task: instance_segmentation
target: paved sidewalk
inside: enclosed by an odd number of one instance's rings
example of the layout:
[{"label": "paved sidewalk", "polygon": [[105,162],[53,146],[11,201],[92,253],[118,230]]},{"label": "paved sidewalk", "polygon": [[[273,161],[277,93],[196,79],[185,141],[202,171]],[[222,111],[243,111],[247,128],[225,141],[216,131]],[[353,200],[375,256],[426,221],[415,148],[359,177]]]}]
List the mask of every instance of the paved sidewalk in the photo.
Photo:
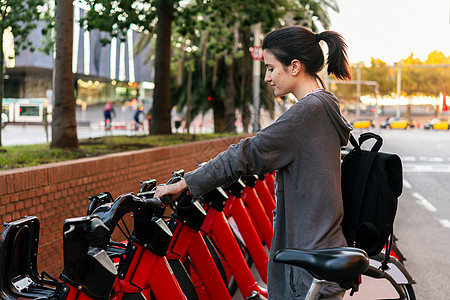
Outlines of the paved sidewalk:
[{"label": "paved sidewalk", "polygon": [[[398,296],[395,290],[390,283],[386,280],[380,279],[376,279],[364,276],[362,278],[362,283],[359,288],[359,291],[350,296],[350,290],[347,291],[344,297],[344,300],[366,300],[389,299],[397,299]],[[253,264],[251,268],[252,273],[260,286],[266,288],[267,286],[262,280],[258,273],[257,269]],[[243,300],[242,294],[238,290],[231,300]]]}]

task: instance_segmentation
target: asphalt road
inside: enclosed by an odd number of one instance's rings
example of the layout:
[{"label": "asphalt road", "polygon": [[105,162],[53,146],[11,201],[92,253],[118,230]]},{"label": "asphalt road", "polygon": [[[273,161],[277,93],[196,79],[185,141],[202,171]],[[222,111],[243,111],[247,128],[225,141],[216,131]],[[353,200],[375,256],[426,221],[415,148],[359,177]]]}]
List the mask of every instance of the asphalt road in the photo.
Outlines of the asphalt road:
[{"label": "asphalt road", "polygon": [[449,194],[450,182],[450,131],[402,130],[381,130],[380,134],[384,137],[384,145],[381,151],[397,153],[402,159],[404,171],[404,188],[400,199],[395,223],[394,232],[399,239],[398,246],[408,259],[405,263],[407,269],[417,282],[414,286],[417,299],[437,300],[442,299],[449,299],[450,287],[449,277],[450,273],[450,259],[448,258],[450,246],[450,198]]}]

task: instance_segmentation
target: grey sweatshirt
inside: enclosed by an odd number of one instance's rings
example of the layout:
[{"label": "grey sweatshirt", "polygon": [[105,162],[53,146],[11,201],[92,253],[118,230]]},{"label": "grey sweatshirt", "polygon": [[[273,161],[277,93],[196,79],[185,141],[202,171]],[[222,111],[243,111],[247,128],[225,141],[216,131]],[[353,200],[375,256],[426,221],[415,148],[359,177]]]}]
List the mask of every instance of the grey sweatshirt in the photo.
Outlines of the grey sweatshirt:
[{"label": "grey sweatshirt", "polygon": [[[277,250],[285,248],[312,249],[347,246],[340,225],[343,214],[340,179],[340,147],[347,144],[352,127],[341,114],[338,99],[328,91],[319,90],[307,95],[295,104],[272,124],[259,132],[253,137],[242,140],[237,144],[233,145],[200,168],[185,174],[185,179],[190,192],[195,196],[199,196],[216,187],[232,183],[243,175],[262,174],[278,170],[276,196],[277,200],[276,221],[270,254],[268,280],[269,300],[304,299],[312,279],[311,275],[298,267],[273,262],[273,255]],[[321,291],[324,295],[336,293],[334,288],[325,288]]]}]

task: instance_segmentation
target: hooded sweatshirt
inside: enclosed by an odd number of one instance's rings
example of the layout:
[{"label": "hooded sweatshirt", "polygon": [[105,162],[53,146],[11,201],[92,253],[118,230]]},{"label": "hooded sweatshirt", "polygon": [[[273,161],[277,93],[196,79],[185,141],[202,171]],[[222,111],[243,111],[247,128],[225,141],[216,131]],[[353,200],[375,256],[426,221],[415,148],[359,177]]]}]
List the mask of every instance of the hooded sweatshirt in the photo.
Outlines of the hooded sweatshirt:
[{"label": "hooded sweatshirt", "polygon": [[[269,256],[268,288],[270,300],[301,299],[305,297],[312,280],[311,275],[302,268],[274,262],[272,257],[279,249],[292,248],[308,250],[343,246],[347,245],[340,225],[343,215],[343,208],[341,192],[340,161],[340,148],[347,144],[352,127],[345,118],[341,115],[339,101],[332,93],[320,89],[305,96],[282,115],[272,124],[260,131],[253,137],[242,140],[237,144],[233,145],[200,168],[185,174],[185,179],[190,192],[195,196],[199,196],[216,187],[232,183],[244,175],[263,174],[277,170],[276,193],[277,204],[272,245]],[[331,295],[342,291],[333,287],[326,287],[321,290],[322,295]]]}]

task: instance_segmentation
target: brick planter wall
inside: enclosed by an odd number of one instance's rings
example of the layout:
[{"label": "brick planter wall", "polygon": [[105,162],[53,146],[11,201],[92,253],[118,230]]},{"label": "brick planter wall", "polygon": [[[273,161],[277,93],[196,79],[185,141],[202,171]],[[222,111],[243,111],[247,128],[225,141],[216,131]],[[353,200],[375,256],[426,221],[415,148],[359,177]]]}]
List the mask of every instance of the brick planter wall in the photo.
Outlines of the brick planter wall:
[{"label": "brick planter wall", "polygon": [[4,171],[0,171],[0,216],[2,223],[19,219],[25,216],[37,216],[40,221],[40,233],[38,263],[38,271],[45,271],[54,276],[58,276],[63,266],[62,239],[62,226],[65,219],[85,215],[89,201],[87,197],[108,191],[115,197],[130,192],[138,192],[141,180],[156,179],[157,183],[165,183],[171,176],[171,172],[180,169],[187,171],[195,169],[197,164],[208,160],[227,148],[231,144],[236,143],[246,136],[237,137],[223,138],[180,145],[120,153],[98,157],[81,159],[26,168]]}]

